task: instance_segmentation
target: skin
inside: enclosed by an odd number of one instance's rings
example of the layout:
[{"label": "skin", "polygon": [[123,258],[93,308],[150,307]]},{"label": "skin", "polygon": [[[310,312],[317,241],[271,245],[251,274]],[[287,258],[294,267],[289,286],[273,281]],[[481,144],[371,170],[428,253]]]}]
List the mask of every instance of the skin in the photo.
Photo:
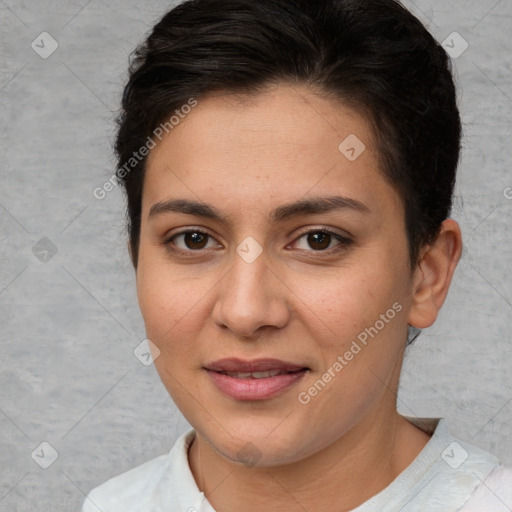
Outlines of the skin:
[{"label": "skin", "polygon": [[[349,511],[382,490],[414,460],[430,437],[396,412],[396,398],[408,324],[424,329],[433,323],[444,301],[462,248],[460,229],[455,221],[447,219],[435,244],[422,249],[420,264],[412,271],[409,267],[403,203],[380,171],[369,125],[362,116],[307,88],[283,83],[251,96],[227,94],[205,97],[149,154],[143,194],[139,257],[136,274],[138,298],[148,337],[160,351],[154,363],[164,385],[197,434],[189,450],[189,464],[197,484],[216,510]],[[213,385],[202,365],[224,357],[247,359],[273,357],[311,368],[299,384],[275,398],[259,401],[241,401],[225,396]],[[298,401],[298,393],[308,390],[366,328],[372,326],[396,302],[403,307],[306,406]],[[270,211],[291,201],[337,194],[365,203],[368,213],[347,208],[317,214],[305,214],[273,224],[268,219]],[[150,208],[158,202],[179,198],[202,201],[219,210],[230,223],[169,211],[149,217]],[[358,158],[350,162],[337,148],[349,134],[355,134],[367,147]],[[256,239],[263,252],[250,264],[235,251],[247,236]],[[353,240],[343,245],[333,236],[316,242],[303,231],[317,232],[321,227]],[[198,241],[182,236],[170,238],[184,229],[205,231],[210,236]],[[243,446],[256,460],[243,464],[238,453]],[[172,241],[183,253],[171,252]]]}]

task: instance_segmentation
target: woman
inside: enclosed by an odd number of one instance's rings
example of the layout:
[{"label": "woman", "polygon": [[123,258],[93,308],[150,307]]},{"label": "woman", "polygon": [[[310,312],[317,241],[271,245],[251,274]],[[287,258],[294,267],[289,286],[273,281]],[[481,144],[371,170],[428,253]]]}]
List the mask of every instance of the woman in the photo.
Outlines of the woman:
[{"label": "woman", "polygon": [[88,493],[83,511],[286,511],[402,511],[511,510],[512,471],[492,455],[450,435],[444,419],[405,418],[396,411],[396,396],[405,347],[420,330],[433,324],[446,297],[462,248],[460,226],[449,217],[462,131],[447,54],[414,16],[393,0],[196,0],[180,4],[163,17],[136,53],[124,95],[117,139],[118,175],[127,193],[131,259],[136,270],[138,297],[155,366],[167,390],[193,429],[181,436],[170,452],[112,479]]}]

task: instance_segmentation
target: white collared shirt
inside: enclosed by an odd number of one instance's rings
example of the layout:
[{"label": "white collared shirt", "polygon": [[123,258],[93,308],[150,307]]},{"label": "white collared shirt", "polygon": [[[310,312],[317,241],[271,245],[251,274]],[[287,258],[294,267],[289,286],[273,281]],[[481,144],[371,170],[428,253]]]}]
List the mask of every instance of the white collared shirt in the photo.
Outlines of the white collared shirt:
[{"label": "white collared shirt", "polygon": [[[434,434],[412,463],[383,490],[356,508],[351,512],[512,512],[512,469],[504,467],[495,456],[473,445],[452,436],[444,419],[406,418],[428,433]],[[82,512],[216,512],[197,486],[188,462],[188,449],[196,433],[192,429],[180,436],[170,451],[113,478],[90,491],[83,504]]]}]

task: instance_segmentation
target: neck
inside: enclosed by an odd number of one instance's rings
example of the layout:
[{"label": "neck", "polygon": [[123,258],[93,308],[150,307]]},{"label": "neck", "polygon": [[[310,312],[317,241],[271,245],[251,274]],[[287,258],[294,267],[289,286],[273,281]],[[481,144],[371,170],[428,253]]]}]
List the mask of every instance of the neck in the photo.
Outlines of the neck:
[{"label": "neck", "polygon": [[189,463],[196,482],[214,508],[226,512],[241,510],[256,512],[272,509],[288,512],[300,510],[331,511],[345,512],[357,507],[385,488],[413,461],[429,440],[429,436],[406,420],[394,410],[392,414],[375,413],[366,416],[364,420],[325,449],[295,463],[279,466],[249,468],[226,459],[214,450],[204,438],[197,433],[189,452]]}]

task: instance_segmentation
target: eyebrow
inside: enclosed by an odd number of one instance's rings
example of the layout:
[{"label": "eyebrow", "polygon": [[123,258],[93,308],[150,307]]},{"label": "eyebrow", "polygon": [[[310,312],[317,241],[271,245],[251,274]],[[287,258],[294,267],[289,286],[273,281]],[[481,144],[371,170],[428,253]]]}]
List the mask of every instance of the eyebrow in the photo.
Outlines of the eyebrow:
[{"label": "eyebrow", "polygon": [[[357,211],[363,213],[371,213],[370,207],[361,202],[351,198],[335,195],[336,196],[316,197],[297,201],[282,205],[273,210],[269,216],[269,220],[272,224],[276,224],[285,220],[303,215],[309,215],[325,213],[335,210],[348,210]],[[214,207],[206,203],[202,202],[184,199],[171,199],[153,204],[148,215],[148,219],[167,212],[174,212],[187,214],[203,218],[220,221],[225,224],[231,224],[230,219]]]}]

